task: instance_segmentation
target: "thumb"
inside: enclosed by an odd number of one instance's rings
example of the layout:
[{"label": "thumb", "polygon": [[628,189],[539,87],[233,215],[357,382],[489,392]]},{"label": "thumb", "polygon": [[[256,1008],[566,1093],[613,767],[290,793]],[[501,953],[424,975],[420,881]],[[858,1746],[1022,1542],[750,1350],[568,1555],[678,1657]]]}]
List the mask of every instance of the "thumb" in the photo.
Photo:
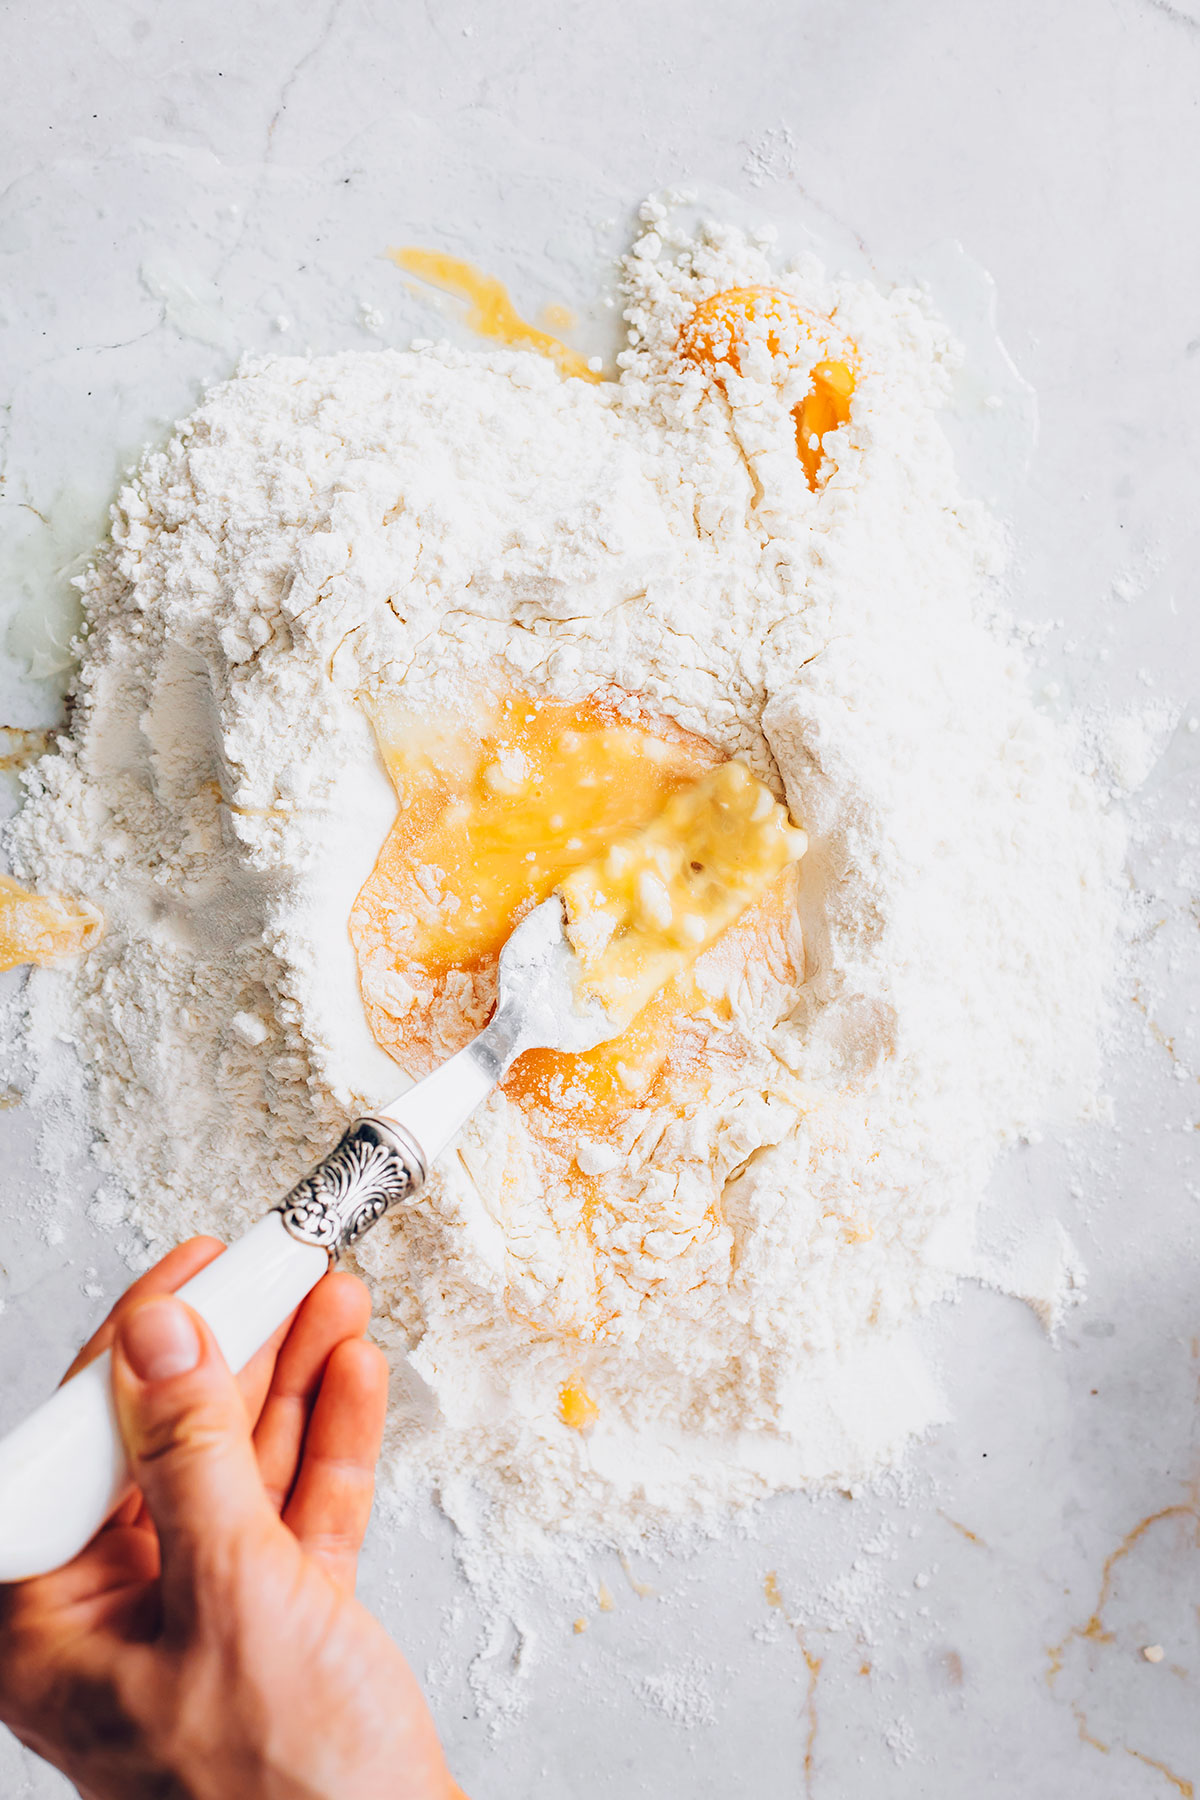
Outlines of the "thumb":
[{"label": "thumb", "polygon": [[118,1321],[112,1354],[112,1379],[114,1402],[131,1469],[157,1531],[161,1547],[164,1609],[168,1618],[193,1611],[198,1592],[225,1588],[246,1535],[275,1519],[261,1483],[245,1408],[234,1378],[205,1322],[175,1296],[159,1295],[130,1308]]}]

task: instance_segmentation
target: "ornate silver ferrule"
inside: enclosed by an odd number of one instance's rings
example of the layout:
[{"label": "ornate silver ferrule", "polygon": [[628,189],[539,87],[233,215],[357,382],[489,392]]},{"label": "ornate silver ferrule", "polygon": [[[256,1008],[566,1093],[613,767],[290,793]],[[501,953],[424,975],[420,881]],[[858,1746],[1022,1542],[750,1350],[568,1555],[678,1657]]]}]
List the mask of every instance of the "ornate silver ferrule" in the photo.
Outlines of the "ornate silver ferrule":
[{"label": "ornate silver ferrule", "polygon": [[379,1117],[367,1116],[354,1122],[331,1152],[283,1198],[277,1208],[289,1233],[302,1242],[328,1250],[331,1262],[346,1250],[392,1206],[414,1199],[425,1183],[427,1171],[420,1148],[402,1126]]}]

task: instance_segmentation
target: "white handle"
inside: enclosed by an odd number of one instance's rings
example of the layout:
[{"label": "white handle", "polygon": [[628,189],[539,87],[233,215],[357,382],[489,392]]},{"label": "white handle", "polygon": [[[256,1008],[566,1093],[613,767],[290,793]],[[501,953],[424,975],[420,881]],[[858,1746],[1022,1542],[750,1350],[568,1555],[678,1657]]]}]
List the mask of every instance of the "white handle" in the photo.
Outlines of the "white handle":
[{"label": "white handle", "polygon": [[[0,1581],[20,1580],[60,1566],[83,1548],[129,1491],[130,1477],[115,1417],[110,1388],[110,1357],[106,1351],[0,1442]],[[177,1291],[207,1321],[230,1367],[238,1371],[315,1286],[330,1265],[326,1251],[290,1236],[278,1212],[272,1212]]]}]

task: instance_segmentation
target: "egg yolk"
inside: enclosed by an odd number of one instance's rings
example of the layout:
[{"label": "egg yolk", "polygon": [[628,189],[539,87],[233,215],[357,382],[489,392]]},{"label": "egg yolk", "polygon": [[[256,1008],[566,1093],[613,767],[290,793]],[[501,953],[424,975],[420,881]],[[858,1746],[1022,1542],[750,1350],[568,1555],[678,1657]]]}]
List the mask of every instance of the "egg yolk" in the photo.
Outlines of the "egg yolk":
[{"label": "egg yolk", "polygon": [[483,724],[454,727],[381,714],[376,720],[380,744],[399,802],[399,815],[351,917],[351,937],[385,942],[436,981],[455,969],[476,968],[495,957],[529,906],[546,898],[569,871],[589,862],[623,830],[641,827],[657,814],[668,797],[721,760],[711,747],[692,735],[631,720],[604,696],[575,706],[509,695]]},{"label": "egg yolk", "polygon": [[559,1392],[559,1415],[562,1423],[571,1429],[581,1433],[588,1431],[595,1423],[599,1415],[599,1407],[587,1390],[579,1376],[574,1375],[561,1385]]},{"label": "egg yolk", "polygon": [[[669,802],[720,766],[736,770],[740,798],[753,812],[766,792],[738,765],[725,765],[713,746],[663,720],[649,718],[618,690],[578,703],[558,703],[512,693],[474,720],[431,720],[384,709],[374,718],[381,751],[398,798],[398,815],[348,920],[369,1024],[375,1039],[412,1075],[424,1074],[481,1029],[495,996],[495,972],[500,950],[523,914],[629,833],[641,833]],[[667,1066],[704,1058],[696,1015],[713,1005],[683,966],[643,1004],[621,1035],[581,1055],[534,1049],[517,1060],[502,1086],[527,1113],[532,1127],[557,1140],[581,1122],[596,1133],[644,1102]],[[787,934],[787,870],[754,898],[725,937],[771,959]],[[768,794],[771,826],[778,808]]]},{"label": "egg yolk", "polygon": [[[701,301],[680,330],[679,355],[704,370],[719,385],[723,385],[723,369],[741,375],[743,355],[752,341],[764,342],[772,358],[782,356],[791,361],[811,351],[815,341],[828,349],[828,333],[806,317],[794,300],[781,290],[763,287],[725,289]],[[848,421],[856,377],[848,361],[825,357],[812,368],[810,391],[793,410],[798,454],[811,489],[820,485],[825,435]]]},{"label": "egg yolk", "polygon": [[775,876],[805,852],[807,836],[789,823],[787,811],[741,761],[728,761],[670,797],[655,819],[639,831],[621,834],[597,859],[565,876],[561,888],[567,914],[567,934],[579,964],[578,988],[583,995],[598,997],[613,1018],[632,1017],[666,981],[689,964],[757,899]]}]

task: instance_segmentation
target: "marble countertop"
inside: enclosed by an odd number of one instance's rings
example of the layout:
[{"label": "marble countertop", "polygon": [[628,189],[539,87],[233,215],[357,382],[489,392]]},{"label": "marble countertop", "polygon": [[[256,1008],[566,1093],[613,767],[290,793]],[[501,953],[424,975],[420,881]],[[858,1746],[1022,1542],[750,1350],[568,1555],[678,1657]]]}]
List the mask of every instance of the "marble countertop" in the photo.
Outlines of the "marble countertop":
[{"label": "marble countertop", "polygon": [[[461,330],[451,304],[416,292],[382,254],[390,242],[438,245],[504,277],[527,310],[566,302],[587,353],[613,349],[612,264],[648,191],[684,185],[739,220],[776,219],[786,244],[811,242],[883,279],[923,274],[1020,415],[1017,451],[980,450],[972,467],[1011,520],[1025,615],[1054,705],[1156,706],[1182,720],[1132,804],[1139,929],[1111,1071],[1112,1123],[1023,1147],[999,1175],[996,1205],[1060,1218],[1088,1264],[1089,1288],[1054,1347],[1020,1301],[970,1288],[926,1324],[954,1417],[881,1494],[777,1501],[725,1539],[651,1567],[596,1563],[616,1602],[577,1636],[551,1595],[481,1652],[479,1598],[461,1581],[449,1529],[433,1510],[399,1534],[373,1526],[363,1586],[428,1682],[457,1776],[471,1795],[543,1800],[930,1797],[986,1792],[1026,1800],[1175,1800],[1200,1782],[1200,1376],[1196,830],[1200,681],[1194,489],[1200,458],[1200,244],[1193,191],[1200,154],[1200,6],[1196,0],[1007,0],[988,9],[932,0],[834,6],[791,0],[734,8],[712,0],[517,1],[297,0],[233,6],[16,0],[2,23],[10,76],[0,197],[0,455],[0,723],[37,730],[59,717],[74,570],[100,533],[119,472],[247,348],[360,347]],[[128,1278],[111,1240],[85,1212],[97,1177],[62,1093],[1,1094],[0,1424],[13,1422]],[[14,1800],[63,1794],[61,1780],[0,1738],[0,1792]],[[991,340],[991,289],[977,266],[995,277],[996,325],[1038,409]],[[524,1715],[495,1725],[514,1692]]]}]

